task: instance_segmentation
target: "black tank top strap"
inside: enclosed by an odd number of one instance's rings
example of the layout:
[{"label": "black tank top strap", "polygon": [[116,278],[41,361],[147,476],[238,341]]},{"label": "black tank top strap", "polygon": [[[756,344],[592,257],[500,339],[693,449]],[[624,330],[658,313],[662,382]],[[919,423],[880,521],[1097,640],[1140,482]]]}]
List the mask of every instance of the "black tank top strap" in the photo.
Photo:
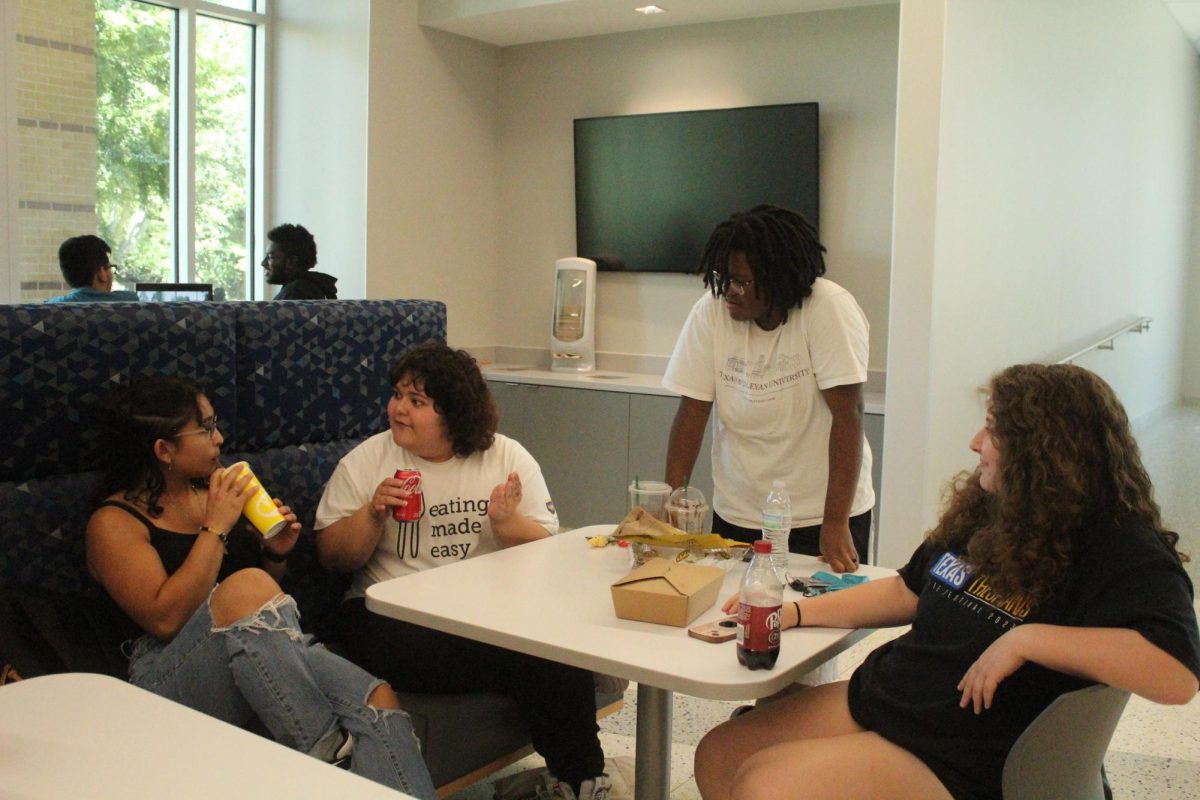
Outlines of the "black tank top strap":
[{"label": "black tank top strap", "polygon": [[[173,574],[185,561],[197,539],[196,534],[165,529],[157,525],[138,509],[127,503],[117,500],[104,500],[97,507],[109,506],[122,509],[140,521],[148,530],[151,545],[157,552],[168,575]],[[227,544],[227,553],[218,572],[218,582],[234,572],[244,568],[261,566],[262,539],[248,530],[240,520],[230,532]]]},{"label": "black tank top strap", "polygon": [[122,501],[112,500],[104,500],[97,505],[97,508],[104,507],[111,507],[118,508],[125,511],[134,517],[152,531],[161,529],[156,525],[138,509],[130,504]]}]

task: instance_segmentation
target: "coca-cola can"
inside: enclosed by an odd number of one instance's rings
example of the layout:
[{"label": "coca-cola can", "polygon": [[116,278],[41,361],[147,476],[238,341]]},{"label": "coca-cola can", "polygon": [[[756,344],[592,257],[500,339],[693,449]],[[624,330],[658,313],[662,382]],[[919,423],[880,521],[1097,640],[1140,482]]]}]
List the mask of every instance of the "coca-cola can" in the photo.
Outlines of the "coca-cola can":
[{"label": "coca-cola can", "polygon": [[404,487],[410,492],[405,506],[394,506],[392,514],[394,520],[404,522],[409,522],[418,520],[423,510],[423,496],[421,490],[421,473],[417,470],[400,469],[395,472],[394,477],[403,482]]}]

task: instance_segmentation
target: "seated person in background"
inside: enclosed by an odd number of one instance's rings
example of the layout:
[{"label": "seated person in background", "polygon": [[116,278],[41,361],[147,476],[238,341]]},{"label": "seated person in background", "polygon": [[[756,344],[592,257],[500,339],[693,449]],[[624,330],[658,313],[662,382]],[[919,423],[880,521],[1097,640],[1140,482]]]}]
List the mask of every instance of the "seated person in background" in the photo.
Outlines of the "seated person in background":
[{"label": "seated person in background", "polygon": [[872,652],[848,682],[821,685],[759,707],[710,731],[696,749],[696,779],[705,800],[736,798],[1000,798],[1003,764],[1017,737],[1058,695],[1095,683],[1109,684],[1160,703],[1183,704],[1196,695],[1200,653],[1192,586],[1175,549],[1179,536],[1165,529],[1125,413],[1110,387],[1093,373],[1072,365],[1017,365],[999,372],[989,384],[986,424],[969,443],[980,459],[976,471],[958,476],[941,519],[898,576],[783,606],[783,626],[877,627],[912,623],[912,630]]},{"label": "seated person in background", "polygon": [[[496,432],[497,409],[475,361],[468,353],[430,342],[407,351],[389,372],[394,389],[385,409],[390,429],[366,440],[342,459],[325,489],[316,514],[317,544],[322,565],[335,571],[356,573],[339,618],[340,633],[352,660],[387,679],[397,690],[434,693],[497,692],[512,696],[521,707],[532,734],[532,743],[557,781],[552,787],[554,797],[605,800],[610,787],[596,725],[593,673],[374,614],[365,608],[364,591],[374,583],[550,536],[559,527],[556,513],[538,464],[520,444]],[[400,469],[420,471],[419,499],[414,500],[409,488],[393,475]],[[421,501],[418,520],[397,522],[392,512]]]},{"label": "seated person in background", "polygon": [[48,303],[70,302],[138,301],[135,291],[113,290],[114,271],[116,267],[110,263],[109,256],[111,249],[103,239],[94,235],[83,235],[66,239],[60,246],[58,253],[60,269],[64,278],[73,290],[67,294],[48,299]]},{"label": "seated person in background", "polygon": [[261,265],[266,272],[266,283],[284,287],[274,296],[276,300],[337,299],[337,278],[311,269],[317,264],[317,251],[314,238],[302,225],[282,224],[267,233],[269,243]]},{"label": "seated person in background", "polygon": [[409,720],[390,687],[300,632],[296,602],[277,585],[301,528],[290,510],[276,501],[290,526],[267,541],[240,518],[251,491],[246,474],[224,474],[218,459],[223,439],[210,401],[188,380],[160,376],[139,381],[114,393],[106,416],[109,463],[100,491],[106,498],[89,520],[86,536],[88,570],[144,634],[132,643],[129,672],[133,684],[234,725],[244,726],[258,719],[278,742],[328,762],[348,760],[352,772],[426,800],[437,797]]}]

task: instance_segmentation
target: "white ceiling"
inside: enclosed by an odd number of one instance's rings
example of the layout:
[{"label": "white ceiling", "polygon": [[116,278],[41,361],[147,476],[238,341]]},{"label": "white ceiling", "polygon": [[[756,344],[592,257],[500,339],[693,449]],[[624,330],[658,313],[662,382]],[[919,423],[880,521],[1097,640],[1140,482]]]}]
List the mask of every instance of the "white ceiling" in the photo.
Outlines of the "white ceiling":
[{"label": "white ceiling", "polygon": [[[650,4],[651,0],[420,0],[419,17],[422,24],[500,46],[512,45],[655,28],[870,5],[892,4],[900,0],[656,0],[655,4],[666,9],[666,13],[650,15],[637,14],[633,8]],[[1200,0],[1164,0],[1192,43],[1200,50]]]},{"label": "white ceiling", "polygon": [[[421,24],[501,46],[656,28],[860,6],[890,4],[900,0],[420,0],[419,19]],[[647,15],[635,12],[633,8],[653,4],[666,9],[666,13]]]}]

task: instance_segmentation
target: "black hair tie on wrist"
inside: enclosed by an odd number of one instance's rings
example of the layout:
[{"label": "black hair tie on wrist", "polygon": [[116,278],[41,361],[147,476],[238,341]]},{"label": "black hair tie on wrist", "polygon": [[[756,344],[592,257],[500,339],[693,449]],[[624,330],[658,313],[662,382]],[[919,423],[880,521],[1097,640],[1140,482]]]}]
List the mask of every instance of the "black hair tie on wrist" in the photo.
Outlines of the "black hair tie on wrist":
[{"label": "black hair tie on wrist", "polygon": [[796,611],[797,617],[796,627],[801,627],[801,614],[800,607],[798,601],[792,601]]},{"label": "black hair tie on wrist", "polygon": [[282,563],[288,560],[290,553],[281,554],[277,554],[265,549],[262,552],[262,557],[270,562],[277,563]]}]

